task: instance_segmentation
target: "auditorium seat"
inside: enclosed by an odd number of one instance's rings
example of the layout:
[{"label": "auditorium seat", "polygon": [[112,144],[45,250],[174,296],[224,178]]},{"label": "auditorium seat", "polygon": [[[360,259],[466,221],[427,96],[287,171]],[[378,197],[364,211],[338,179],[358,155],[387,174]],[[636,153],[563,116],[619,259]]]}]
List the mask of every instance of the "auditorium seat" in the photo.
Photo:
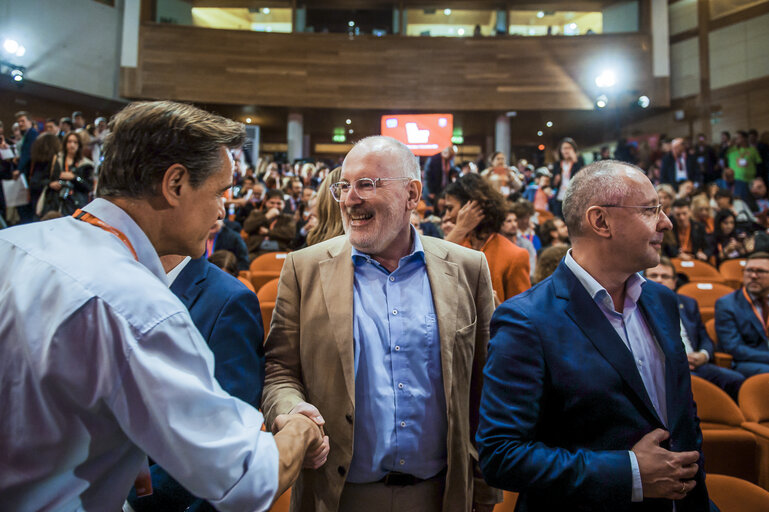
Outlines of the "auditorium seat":
[{"label": "auditorium seat", "polygon": [[707,322],[714,317],[715,305],[716,301],[723,296],[733,292],[733,289],[720,282],[691,282],[681,286],[677,291],[677,293],[693,298],[697,301],[699,307],[703,322]]},{"label": "auditorium seat", "polygon": [[259,256],[252,261],[249,269],[251,276],[251,281],[254,289],[258,292],[263,285],[272,280],[279,277],[287,253],[283,252],[273,252]]},{"label": "auditorium seat", "polygon": [[693,396],[695,401],[703,435],[703,449],[706,474],[715,473],[733,476],[756,483],[757,479],[758,447],[755,435],[741,428],[746,419],[737,405],[724,391],[713,384],[692,374],[691,379]]},{"label": "auditorium seat", "polygon": [[759,473],[758,484],[765,489],[769,490],[769,374],[761,374],[746,379],[739,391],[739,402],[741,410],[745,418],[742,427],[755,435],[759,448]]},{"label": "auditorium seat", "polygon": [[[732,368],[733,356],[727,353],[716,351],[714,354],[714,363],[718,366],[725,368]],[[715,327],[715,319],[711,317],[705,324],[706,330],[716,349],[718,349],[718,339]]]},{"label": "auditorium seat", "polygon": [[288,512],[290,508],[290,502],[291,490],[290,487],[287,491],[278,498],[269,510],[269,512]]},{"label": "auditorium seat", "polygon": [[264,284],[258,291],[257,296],[259,300],[260,308],[264,326],[265,334],[265,339],[269,332],[270,324],[277,296],[277,292],[279,279],[276,278]]},{"label": "auditorium seat", "polygon": [[518,496],[518,493],[509,491],[503,491],[503,502],[498,504],[494,508],[494,512],[512,512],[514,511]]},{"label": "auditorium seat", "polygon": [[723,262],[719,267],[719,272],[725,280],[726,284],[736,289],[742,286],[743,282],[743,272],[747,259],[731,259]]},{"label": "auditorium seat", "polygon": [[721,474],[706,474],[706,484],[709,496],[721,512],[764,512],[769,511],[769,492],[745,480]]},{"label": "auditorium seat", "polygon": [[538,222],[540,225],[549,220],[554,218],[554,214],[551,212],[547,210],[541,209],[535,209],[536,213],[538,217]]},{"label": "auditorium seat", "polygon": [[677,273],[685,274],[690,282],[699,282],[716,283],[725,284],[725,279],[715,267],[708,263],[697,260],[685,261],[678,258],[672,258],[671,261],[674,265]]}]

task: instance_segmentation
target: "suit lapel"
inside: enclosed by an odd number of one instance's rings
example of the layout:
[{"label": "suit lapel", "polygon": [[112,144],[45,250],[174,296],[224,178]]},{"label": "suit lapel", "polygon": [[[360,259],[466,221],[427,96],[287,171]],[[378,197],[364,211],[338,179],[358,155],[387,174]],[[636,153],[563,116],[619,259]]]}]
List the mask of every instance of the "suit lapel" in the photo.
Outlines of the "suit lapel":
[{"label": "suit lapel", "polygon": [[209,268],[208,262],[204,257],[190,260],[171,285],[170,290],[178,297],[189,311],[203,290],[202,283],[205,279]]},{"label": "suit lapel", "polygon": [[742,309],[747,312],[750,324],[763,339],[767,336],[763,326],[754,312],[752,304],[747,301],[744,295],[743,287],[737,291],[738,310]]},{"label": "suit lapel", "polygon": [[448,414],[451,400],[453,357],[457,326],[458,294],[458,268],[456,264],[446,260],[447,252],[437,244],[433,244],[429,237],[420,237],[425,251],[425,262],[435,310],[439,332],[443,384]]},{"label": "suit lapel", "polygon": [[644,405],[649,413],[661,424],[663,424],[656,412],[650,399],[634,361],[632,354],[598,306],[563,260],[553,276],[556,288],[556,295],[567,300],[566,313],[575,323],[600,353],[615,369],[620,376]]},{"label": "suit lapel", "polygon": [[343,370],[346,388],[351,403],[355,404],[353,321],[353,292],[354,270],[351,255],[351,246],[345,237],[337,247],[330,249],[330,258],[319,262],[321,287],[329,318],[329,323],[335,339]]}]

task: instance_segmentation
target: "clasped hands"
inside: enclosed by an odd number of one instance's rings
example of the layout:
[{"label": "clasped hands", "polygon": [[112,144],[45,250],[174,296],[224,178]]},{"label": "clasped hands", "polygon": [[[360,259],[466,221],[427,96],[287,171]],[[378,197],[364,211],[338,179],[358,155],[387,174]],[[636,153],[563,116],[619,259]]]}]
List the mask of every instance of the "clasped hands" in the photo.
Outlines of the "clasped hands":
[{"label": "clasped hands", "polygon": [[272,427],[273,433],[278,433],[292,420],[292,416],[297,414],[305,416],[314,422],[320,430],[322,439],[320,443],[311,445],[306,452],[303,462],[303,467],[309,469],[318,469],[326,462],[330,448],[329,437],[324,433],[323,426],[326,422],[316,407],[306,402],[300,402],[287,414],[279,415],[275,420]]}]

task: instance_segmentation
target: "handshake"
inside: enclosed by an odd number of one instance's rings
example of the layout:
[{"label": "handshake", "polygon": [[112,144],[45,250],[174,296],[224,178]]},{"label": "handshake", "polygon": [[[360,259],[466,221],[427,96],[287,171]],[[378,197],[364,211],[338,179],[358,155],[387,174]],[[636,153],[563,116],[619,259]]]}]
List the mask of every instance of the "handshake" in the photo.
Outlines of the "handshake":
[{"label": "handshake", "polygon": [[306,402],[300,402],[289,413],[277,416],[272,426],[272,430],[279,454],[279,474],[278,497],[294,483],[301,468],[316,469],[325,464],[329,451],[329,439],[322,428],[325,423],[317,408]]}]

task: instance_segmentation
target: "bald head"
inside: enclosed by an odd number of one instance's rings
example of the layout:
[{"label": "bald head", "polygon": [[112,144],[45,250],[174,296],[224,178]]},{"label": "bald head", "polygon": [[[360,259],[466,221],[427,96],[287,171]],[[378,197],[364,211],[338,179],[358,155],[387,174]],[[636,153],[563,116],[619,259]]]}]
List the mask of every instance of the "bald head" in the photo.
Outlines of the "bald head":
[{"label": "bald head", "polygon": [[359,156],[370,153],[385,154],[389,154],[398,162],[397,167],[401,169],[404,177],[407,177],[417,181],[421,181],[421,175],[418,160],[407,146],[394,138],[383,136],[371,136],[361,140],[353,147],[345,158],[344,169],[345,164],[350,156]]},{"label": "bald head", "polygon": [[564,197],[563,206],[564,219],[572,239],[585,235],[584,223],[587,210],[592,206],[622,204],[622,200],[629,195],[632,187],[646,183],[651,184],[641,169],[633,165],[613,160],[601,160],[588,165],[572,178]]}]

